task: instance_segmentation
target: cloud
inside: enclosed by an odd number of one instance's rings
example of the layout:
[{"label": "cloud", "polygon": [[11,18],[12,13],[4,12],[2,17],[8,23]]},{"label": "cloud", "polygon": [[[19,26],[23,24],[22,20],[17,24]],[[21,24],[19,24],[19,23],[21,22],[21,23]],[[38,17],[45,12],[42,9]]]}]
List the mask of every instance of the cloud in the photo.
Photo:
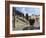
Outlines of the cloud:
[{"label": "cloud", "polygon": [[21,12],[22,12],[25,16],[27,12],[29,16],[33,14],[35,15],[39,15],[40,13],[40,9],[38,8],[33,8],[27,7],[29,8],[25,7],[16,7],[16,11],[17,10]]}]

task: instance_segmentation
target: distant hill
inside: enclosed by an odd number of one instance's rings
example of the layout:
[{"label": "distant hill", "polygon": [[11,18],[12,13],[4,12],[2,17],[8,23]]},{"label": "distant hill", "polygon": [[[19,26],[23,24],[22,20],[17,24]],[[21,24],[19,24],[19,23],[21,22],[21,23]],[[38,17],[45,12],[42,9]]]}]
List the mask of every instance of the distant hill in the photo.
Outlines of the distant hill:
[{"label": "distant hill", "polygon": [[23,16],[24,14],[21,12],[17,10],[15,10],[15,15]]}]

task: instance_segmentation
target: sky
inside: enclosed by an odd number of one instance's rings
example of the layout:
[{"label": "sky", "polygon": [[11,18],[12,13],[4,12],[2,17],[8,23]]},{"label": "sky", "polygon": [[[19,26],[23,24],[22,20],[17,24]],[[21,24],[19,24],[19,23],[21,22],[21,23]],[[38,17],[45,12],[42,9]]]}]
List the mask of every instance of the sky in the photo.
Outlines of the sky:
[{"label": "sky", "polygon": [[40,13],[40,9],[39,8],[35,8],[27,7],[15,7],[16,9],[17,10],[21,12],[22,12],[25,16],[27,12],[30,17],[32,14],[37,15],[41,14]]}]

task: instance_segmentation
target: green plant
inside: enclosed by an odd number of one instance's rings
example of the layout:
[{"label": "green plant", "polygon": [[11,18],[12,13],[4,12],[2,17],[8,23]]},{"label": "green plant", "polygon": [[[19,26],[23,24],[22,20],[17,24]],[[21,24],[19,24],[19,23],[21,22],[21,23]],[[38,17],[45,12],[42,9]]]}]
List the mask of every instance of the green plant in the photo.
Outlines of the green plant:
[{"label": "green plant", "polygon": [[29,21],[30,25],[30,29],[33,30],[34,28],[35,19],[30,19]]}]

